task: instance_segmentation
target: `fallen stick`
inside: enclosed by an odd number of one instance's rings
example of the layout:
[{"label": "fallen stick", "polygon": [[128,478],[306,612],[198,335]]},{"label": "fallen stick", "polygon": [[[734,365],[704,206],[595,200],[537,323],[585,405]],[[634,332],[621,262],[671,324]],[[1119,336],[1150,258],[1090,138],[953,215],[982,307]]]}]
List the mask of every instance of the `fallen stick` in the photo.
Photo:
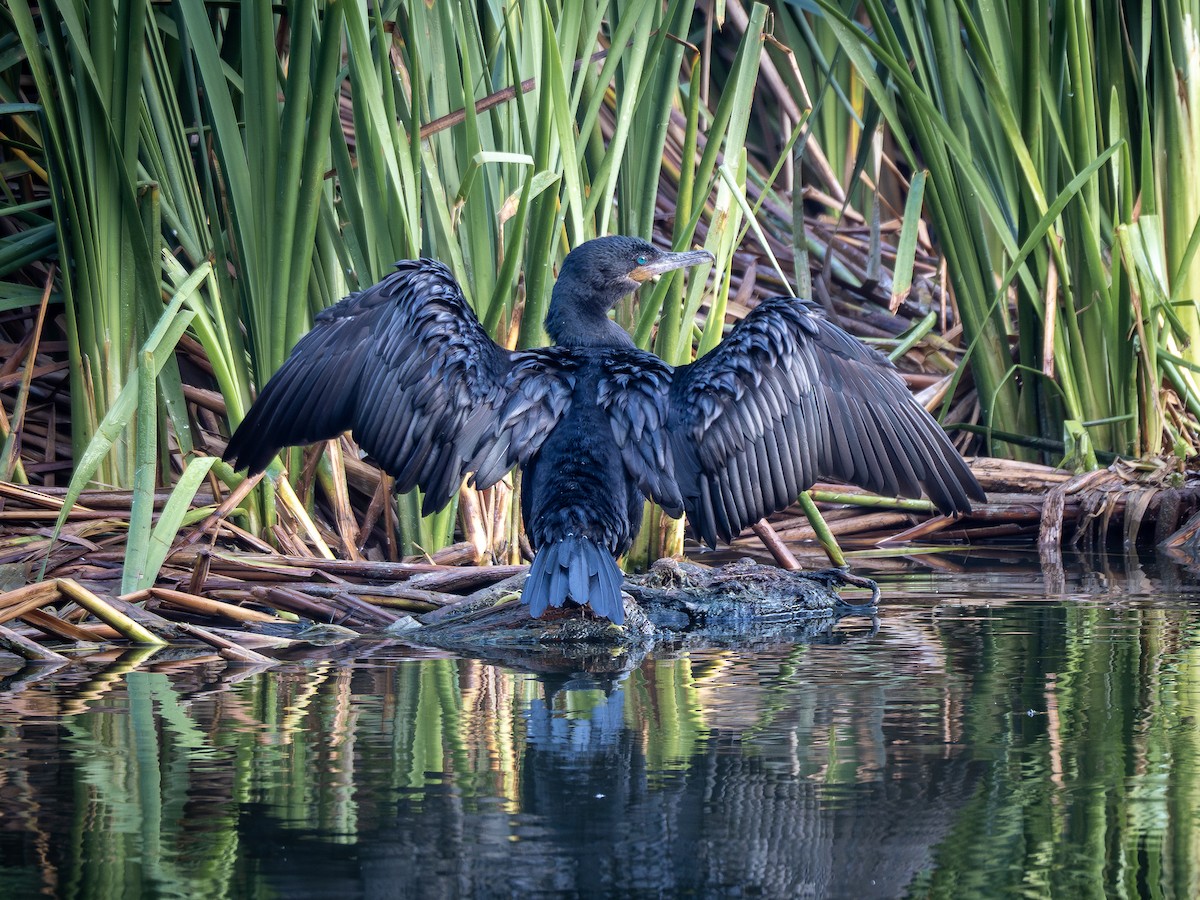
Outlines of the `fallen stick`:
[{"label": "fallen stick", "polygon": [[325,623],[332,622],[337,612],[342,612],[315,602],[297,591],[281,587],[255,587],[250,590],[250,595],[265,605],[291,612],[302,617]]},{"label": "fallen stick", "polygon": [[29,661],[59,663],[68,661],[66,657],[39,644],[0,624],[0,646]]},{"label": "fallen stick", "polygon": [[90,630],[73,624],[41,609],[36,609],[28,612],[21,616],[22,620],[48,635],[71,641],[86,643],[96,643],[104,639]]},{"label": "fallen stick", "polygon": [[212,514],[196,527],[185,537],[180,546],[185,547],[195,544],[212,528],[218,526],[241,502],[253,489],[263,477],[264,473],[259,473],[243,480],[225,499]]},{"label": "fallen stick", "polygon": [[383,607],[399,605],[409,602],[416,602],[438,607],[458,602],[463,597],[458,594],[411,587],[405,582],[386,585],[364,584],[342,582],[335,584],[311,583],[292,585],[292,589],[297,590],[314,597],[331,597],[341,593],[351,593],[376,606]]},{"label": "fallen stick", "polygon": [[154,612],[136,604],[152,597],[150,589],[143,589],[125,595],[109,598],[109,604],[149,630],[167,640],[178,638],[181,633],[176,623]]},{"label": "fallen stick", "polygon": [[150,594],[165,605],[196,614],[217,616],[243,623],[278,623],[278,618],[267,613],[244,608],[236,605],[175,590],[155,587],[150,589]]},{"label": "fallen stick", "polygon": [[[526,566],[450,566],[426,563],[411,563],[358,561],[295,556],[282,554],[247,554],[212,551],[209,570],[228,575],[230,570],[281,573],[291,576],[294,570],[303,570],[303,574],[295,577],[311,577],[314,570],[340,576],[382,581],[402,581],[420,575],[441,575],[460,577],[466,572],[471,577],[497,581],[526,570]],[[198,551],[193,548],[174,552],[169,560],[170,564],[187,568],[198,558]]]},{"label": "fallen stick", "polygon": [[61,593],[118,631],[132,642],[146,645],[159,646],[166,645],[167,641],[155,634],[78,583],[68,578],[61,578],[56,581]]},{"label": "fallen stick", "polygon": [[[907,525],[911,520],[908,514],[894,512],[873,512],[828,523],[830,532],[839,538],[861,532],[882,529],[889,529],[898,525]],[[797,528],[778,531],[780,538],[790,543],[805,540],[814,540],[816,536],[814,529],[810,526],[802,526]]]},{"label": "fallen stick", "polygon": [[329,598],[330,605],[342,610],[357,624],[374,625],[385,627],[392,624],[401,618],[400,614],[384,609],[343,590]]},{"label": "fallen stick", "polygon": [[0,624],[19,618],[32,611],[62,598],[55,582],[51,581],[28,585],[0,595]]},{"label": "fallen stick", "polygon": [[918,541],[952,526],[959,521],[953,517],[941,515],[926,520],[912,527],[892,535],[880,541],[881,546],[893,543],[904,543]]},{"label": "fallen stick", "polygon": [[775,530],[765,519],[761,519],[750,527],[774,558],[781,568],[794,571],[802,568],[800,563]]},{"label": "fallen stick", "polygon": [[202,642],[217,649],[222,657],[231,661],[258,664],[263,663],[274,664],[275,660],[257,652],[241,646],[226,638],[203,628],[185,623],[177,623],[180,630]]},{"label": "fallen stick", "polygon": [[[229,639],[244,649],[254,650],[265,649],[285,649],[296,644],[297,640],[280,636],[241,631],[212,626],[208,626],[204,629],[210,634]],[[272,663],[278,662],[272,658]]]}]

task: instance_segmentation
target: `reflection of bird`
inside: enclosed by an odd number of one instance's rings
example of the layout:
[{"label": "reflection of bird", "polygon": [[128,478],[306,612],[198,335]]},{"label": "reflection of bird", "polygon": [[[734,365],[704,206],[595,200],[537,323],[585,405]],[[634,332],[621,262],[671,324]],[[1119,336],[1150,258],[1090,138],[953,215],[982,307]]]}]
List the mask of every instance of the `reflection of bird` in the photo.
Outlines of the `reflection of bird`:
[{"label": "reflection of bird", "polygon": [[983,491],[940,427],[914,399],[888,362],[801,301],[780,297],[763,300],[713,351],[691,364],[673,368],[636,345],[607,313],[643,282],[664,272],[712,260],[707,252],[668,253],[640,240],[611,236],[583,243],[565,258],[544,325],[557,347],[512,352],[488,338],[446,266],[431,260],[403,261],[385,280],[326,309],[264,388],[229,443],[224,457],[256,473],[284,446],[334,437],[347,429],[396,481],[397,490],[423,489],[425,514],[446,506],[468,472],[479,489],[493,485],[515,466],[523,468],[522,515],[537,553],[523,595],[535,617],[569,598],[618,623],[624,621],[620,572],[613,558],[627,552],[641,524],[643,497],[650,497],[676,518],[686,511],[692,530],[709,545],[735,538],[745,526],[785,507],[822,475],[840,478],[881,493],[920,496],[922,487],[945,514],[966,512]]}]

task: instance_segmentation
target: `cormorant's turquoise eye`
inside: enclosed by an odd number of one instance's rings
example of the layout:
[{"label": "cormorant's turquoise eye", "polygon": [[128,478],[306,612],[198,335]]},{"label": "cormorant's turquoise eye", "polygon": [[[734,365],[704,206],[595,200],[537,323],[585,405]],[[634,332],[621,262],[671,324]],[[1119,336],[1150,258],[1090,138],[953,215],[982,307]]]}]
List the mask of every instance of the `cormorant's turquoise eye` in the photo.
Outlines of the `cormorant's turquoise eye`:
[{"label": "cormorant's turquoise eye", "polygon": [[648,262],[647,257],[643,255],[637,257],[636,262],[639,266],[644,265]]}]

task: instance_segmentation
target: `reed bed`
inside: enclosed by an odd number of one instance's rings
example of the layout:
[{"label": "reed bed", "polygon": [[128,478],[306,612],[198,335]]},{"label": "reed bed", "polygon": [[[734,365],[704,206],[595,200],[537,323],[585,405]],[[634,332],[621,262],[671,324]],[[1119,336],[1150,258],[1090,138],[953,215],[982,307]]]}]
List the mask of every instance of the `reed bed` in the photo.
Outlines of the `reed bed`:
[{"label": "reed bed", "polygon": [[[295,531],[276,549],[211,514],[218,499],[202,493],[188,512],[199,522],[176,540],[151,586],[122,593],[121,580],[131,512],[129,492],[84,491],[56,542],[48,525],[63,500],[63,489],[2,487],[0,558],[0,647],[31,661],[61,661],[64,653],[118,643],[207,647],[231,662],[263,664],[272,652],[308,642],[348,640],[363,635],[397,637],[507,582],[517,591],[525,565],[475,565],[476,547],[464,541],[426,556],[387,561],[381,540],[368,545],[358,559],[329,558],[307,535]],[[941,566],[940,556],[922,556],[920,548],[947,542],[975,545],[1038,545],[1045,565],[1053,565],[1065,545],[1095,548],[1116,535],[1129,546],[1149,537],[1165,548],[1194,552],[1200,523],[1200,487],[1179,483],[1170,472],[1117,466],[1081,475],[1037,464],[977,458],[972,467],[990,496],[965,519],[936,515],[927,502],[880,498],[841,485],[817,484],[811,492],[830,529],[858,566],[870,565],[880,553]],[[797,506],[775,516],[759,536],[745,536],[715,559],[772,553],[789,568],[798,554],[808,567],[827,565],[805,513]],[[335,543],[331,514],[316,515],[320,535]],[[44,579],[26,583],[44,562]]]}]

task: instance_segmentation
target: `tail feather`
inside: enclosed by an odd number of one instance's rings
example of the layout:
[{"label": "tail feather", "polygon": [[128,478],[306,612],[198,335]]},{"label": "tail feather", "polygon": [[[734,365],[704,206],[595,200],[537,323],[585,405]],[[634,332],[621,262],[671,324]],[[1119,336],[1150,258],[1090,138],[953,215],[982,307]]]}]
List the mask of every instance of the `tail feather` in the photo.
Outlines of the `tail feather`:
[{"label": "tail feather", "polygon": [[577,603],[590,605],[593,611],[617,624],[624,622],[624,605],[621,593],[622,575],[612,555],[605,547],[581,536],[569,535],[541,547],[534,560],[522,596],[534,618],[539,618],[549,606],[562,607],[568,598]]},{"label": "tail feather", "polygon": [[587,598],[591,596],[589,589],[589,560],[585,559],[585,554],[575,553],[571,557],[568,563],[569,587],[571,598],[581,598],[578,602],[582,602],[582,598]]}]

